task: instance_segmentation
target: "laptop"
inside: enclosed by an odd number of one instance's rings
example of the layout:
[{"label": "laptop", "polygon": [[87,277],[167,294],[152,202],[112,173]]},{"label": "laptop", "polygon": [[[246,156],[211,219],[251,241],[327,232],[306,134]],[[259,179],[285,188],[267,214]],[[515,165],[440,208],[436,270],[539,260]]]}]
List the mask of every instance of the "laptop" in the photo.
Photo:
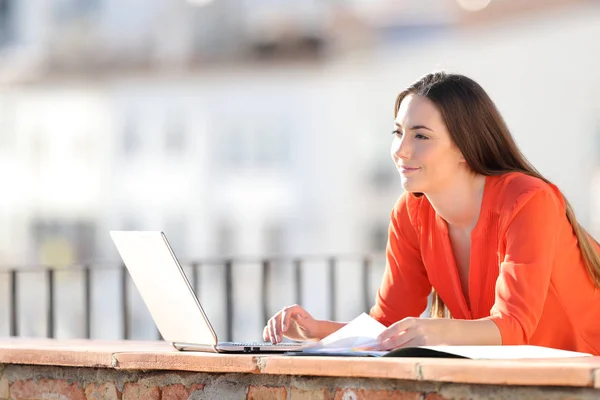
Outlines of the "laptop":
[{"label": "laptop", "polygon": [[164,233],[159,231],[111,231],[110,235],[143,300],[164,340],[171,342],[176,349],[184,351],[199,351],[229,353],[250,353],[300,351],[303,345],[299,343],[284,343],[274,344],[267,342],[250,342],[246,343],[220,342],[192,287],[174,253]]}]

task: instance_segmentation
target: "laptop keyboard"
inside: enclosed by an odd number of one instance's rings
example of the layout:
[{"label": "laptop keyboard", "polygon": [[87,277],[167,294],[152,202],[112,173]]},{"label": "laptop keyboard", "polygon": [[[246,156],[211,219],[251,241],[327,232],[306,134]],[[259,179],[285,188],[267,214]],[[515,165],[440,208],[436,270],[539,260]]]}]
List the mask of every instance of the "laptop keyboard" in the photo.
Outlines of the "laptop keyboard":
[{"label": "laptop keyboard", "polygon": [[270,347],[268,346],[285,347],[298,346],[298,343],[282,343],[274,344],[270,342],[227,342],[227,344],[235,346],[246,347]]}]

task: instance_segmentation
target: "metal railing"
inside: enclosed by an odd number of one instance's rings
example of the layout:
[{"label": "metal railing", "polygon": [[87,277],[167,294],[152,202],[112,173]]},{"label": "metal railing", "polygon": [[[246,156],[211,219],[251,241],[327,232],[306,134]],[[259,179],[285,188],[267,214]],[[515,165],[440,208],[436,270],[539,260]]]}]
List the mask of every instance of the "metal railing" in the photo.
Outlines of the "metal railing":
[{"label": "metal railing", "polygon": [[[249,263],[260,264],[260,314],[265,324],[271,316],[268,306],[269,300],[268,288],[272,283],[272,267],[274,263],[289,263],[292,269],[293,293],[296,304],[303,304],[303,278],[305,263],[317,261],[323,262],[326,267],[327,282],[328,318],[336,320],[337,298],[336,283],[339,277],[338,266],[341,260],[358,262],[360,266],[360,278],[358,284],[361,295],[362,310],[368,311],[374,301],[374,294],[369,285],[371,271],[375,260],[384,260],[379,256],[366,255],[362,256],[311,256],[307,257],[250,259],[232,258],[214,261],[196,261],[186,264],[189,272],[188,279],[197,296],[201,281],[200,268],[205,264],[220,265],[224,268],[223,275],[225,289],[223,295],[225,314],[225,328],[224,335],[226,340],[233,340],[234,301],[233,296],[233,267]],[[19,336],[19,278],[24,274],[44,274],[46,291],[45,311],[46,327],[45,338],[55,338],[57,272],[76,271],[81,272],[83,291],[83,336],[88,339],[92,337],[92,322],[94,310],[92,304],[93,272],[99,270],[95,265],[82,265],[66,269],[50,267],[21,269],[0,269],[0,274],[8,274],[9,296],[9,335],[15,337]],[[131,339],[130,284],[130,275],[124,265],[99,269],[118,271],[118,281],[120,297],[121,339]],[[160,335],[156,329],[158,339]]]}]

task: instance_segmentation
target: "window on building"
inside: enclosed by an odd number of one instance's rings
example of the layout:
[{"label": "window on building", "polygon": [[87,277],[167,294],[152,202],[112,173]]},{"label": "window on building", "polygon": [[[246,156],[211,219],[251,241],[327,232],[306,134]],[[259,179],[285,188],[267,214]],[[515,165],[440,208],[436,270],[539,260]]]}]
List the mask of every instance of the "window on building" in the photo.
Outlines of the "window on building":
[{"label": "window on building", "polygon": [[54,8],[54,13],[57,20],[62,22],[63,21],[72,20],[89,16],[97,12],[100,5],[101,0],[56,0]]},{"label": "window on building", "polygon": [[14,4],[14,0],[0,0],[0,47],[10,44],[13,39],[13,14]]},{"label": "window on building", "polygon": [[125,121],[123,126],[122,133],[122,149],[125,156],[131,156],[140,151],[142,143],[138,128],[137,123],[132,117],[128,117]]},{"label": "window on building", "polygon": [[290,162],[291,153],[290,148],[290,128],[281,121],[260,121],[256,119],[246,118],[243,123],[233,125],[229,127],[223,127],[218,140],[220,161],[227,167],[277,168],[284,167]]},{"label": "window on building", "polygon": [[274,255],[281,254],[285,253],[286,237],[285,227],[280,223],[271,222],[267,224],[264,229],[264,249],[266,255]]},{"label": "window on building", "polygon": [[235,234],[236,232],[233,225],[230,221],[226,220],[222,220],[217,226],[216,231],[216,248],[217,256],[220,257],[229,256],[234,254],[236,249],[236,239]]},{"label": "window on building", "polygon": [[217,138],[216,141],[218,150],[215,154],[217,159],[216,164],[226,168],[236,168],[249,166],[250,162],[250,136],[247,128],[236,127],[234,123],[230,125],[223,125],[216,127],[213,131]]},{"label": "window on building", "polygon": [[289,162],[290,153],[289,148],[289,131],[290,127],[286,127],[283,123],[275,121],[271,121],[260,124],[258,123],[253,136],[254,158],[257,166],[274,167],[278,167],[283,166]]},{"label": "window on building", "polygon": [[165,150],[169,153],[178,155],[184,153],[186,146],[186,127],[181,115],[177,113],[167,117],[165,128]]}]

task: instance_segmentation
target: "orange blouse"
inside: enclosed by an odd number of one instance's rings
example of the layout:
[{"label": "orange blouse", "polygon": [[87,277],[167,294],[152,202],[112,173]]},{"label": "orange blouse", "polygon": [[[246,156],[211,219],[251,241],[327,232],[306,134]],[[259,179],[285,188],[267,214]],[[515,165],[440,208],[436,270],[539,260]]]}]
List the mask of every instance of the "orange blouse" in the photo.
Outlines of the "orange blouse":
[{"label": "orange blouse", "polygon": [[387,266],[371,316],[388,326],[406,317],[418,317],[425,309],[433,285],[455,319],[491,319],[498,326],[504,345],[530,344],[600,355],[600,290],[596,289],[582,258],[577,239],[566,217],[565,203],[557,187],[521,173],[510,173],[499,176],[486,178],[480,216],[471,234],[468,304],[464,297],[448,234],[447,224],[435,211],[425,196],[419,197],[404,192],[392,211],[387,250]]}]

